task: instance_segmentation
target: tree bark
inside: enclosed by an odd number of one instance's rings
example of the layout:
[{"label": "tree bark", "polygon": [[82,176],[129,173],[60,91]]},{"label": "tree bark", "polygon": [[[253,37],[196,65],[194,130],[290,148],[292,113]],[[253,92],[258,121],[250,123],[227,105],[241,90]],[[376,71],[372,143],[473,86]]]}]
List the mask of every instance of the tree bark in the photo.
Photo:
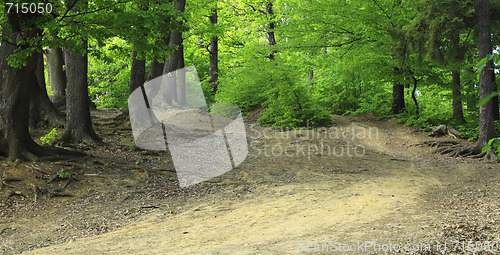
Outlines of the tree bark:
[{"label": "tree bark", "polygon": [[[8,156],[9,161],[22,160],[26,159],[31,160],[35,160],[39,157],[57,153],[66,154],[70,152],[53,148],[43,148],[34,142],[30,136],[28,127],[29,121],[29,108],[36,82],[35,72],[38,62],[37,53],[27,57],[25,65],[19,68],[13,67],[8,63],[7,58],[15,52],[21,50],[25,50],[36,45],[29,45],[25,42],[37,42],[37,37],[41,36],[41,30],[35,27],[33,20],[37,15],[16,13],[17,14],[3,14],[7,17],[7,21],[3,25],[0,52],[0,106],[0,120],[0,154]],[[32,24],[27,26],[23,24]]]},{"label": "tree bark", "polygon": [[[499,98],[500,97],[496,96],[492,98],[493,116],[493,120],[496,121],[500,120]],[[493,87],[493,91],[498,92],[498,85],[496,81],[496,76],[493,72],[492,79]]]},{"label": "tree bark", "polygon": [[[271,0],[269,0],[267,3],[266,8],[267,17],[271,20],[268,26],[268,43],[270,47],[272,47],[277,44],[276,42],[274,28],[275,30],[275,22],[273,21],[274,15],[273,5]],[[274,60],[275,58],[276,51],[274,49],[269,56],[269,59]]]},{"label": "tree bark", "polygon": [[[177,49],[171,53],[169,58],[166,62],[164,66],[163,73],[166,74],[181,69],[185,67],[184,62],[183,40],[181,31],[176,30],[170,31],[169,42],[169,46],[177,46]],[[185,84],[185,73],[179,72],[176,78],[177,82],[177,86],[171,86],[167,88],[165,98],[168,104],[172,106],[173,101],[177,101],[179,105],[184,106],[186,105]],[[174,6],[175,10],[181,13],[184,12],[186,0],[178,0],[174,2]],[[183,22],[179,20],[178,25],[180,26]],[[174,75],[176,73],[171,73]]]},{"label": "tree bark", "polygon": [[133,52],[131,70],[131,74],[129,84],[129,96],[136,89],[143,85],[145,80],[145,60],[141,60],[137,59],[137,52],[134,48]]},{"label": "tree bark", "polygon": [[159,62],[156,58],[154,59],[153,59],[150,65],[149,73],[148,74],[147,81],[153,80],[154,79],[162,75],[163,74],[164,60],[163,62]]},{"label": "tree bark", "polygon": [[[479,59],[484,59],[487,55],[492,53],[491,30],[491,25],[489,9],[489,0],[478,0],[478,33]],[[493,138],[494,127],[493,122],[493,101],[491,101],[480,107],[479,118],[479,138],[477,144],[479,148],[485,147],[489,140]],[[492,82],[493,68],[492,61],[488,61],[486,65],[483,69],[480,75],[479,88],[479,95],[481,99],[489,95],[493,92],[493,86]]]},{"label": "tree bark", "polygon": [[[26,32],[5,25],[2,31],[2,45],[0,49],[0,68],[1,72],[0,79],[0,111],[1,120],[0,125],[0,154],[7,155],[9,160],[13,161],[17,159],[36,159],[35,153],[30,147],[34,145],[34,142],[29,135],[28,126],[29,105],[33,86],[36,78],[34,75],[37,63],[37,59],[35,55],[28,57],[26,65],[20,68],[11,67],[8,63],[7,58],[17,50],[22,49],[26,49],[29,45],[19,45],[20,41],[27,38],[35,38],[40,31],[30,27]],[[11,26],[13,22],[9,22]]]},{"label": "tree bark", "polygon": [[57,108],[65,104],[66,90],[66,75],[63,69],[64,62],[63,53],[61,48],[55,48],[51,49],[49,48],[46,55],[47,57],[47,69],[49,80],[49,85],[53,94],[50,97],[51,100]]},{"label": "tree bark", "polygon": [[403,74],[399,68],[394,68],[396,78],[393,87],[393,94],[392,113],[394,114],[398,114],[404,112],[406,108],[405,106],[404,91],[404,85],[401,84],[399,80],[400,80],[400,76]]},{"label": "tree bark", "polygon": [[[212,90],[212,94],[214,95],[217,93],[218,87],[218,74],[219,70],[218,65],[218,37],[214,35],[211,39],[210,44],[210,57],[209,70],[210,82]],[[211,23],[214,27],[217,23],[217,9],[214,9],[212,15],[210,18]]]},{"label": "tree bark", "polygon": [[459,123],[465,123],[466,121],[463,114],[463,109],[461,95],[462,97],[461,88],[461,80],[460,69],[452,71],[452,86],[453,108],[453,119]]},{"label": "tree bark", "polygon": [[[97,142],[101,142],[101,140],[94,131],[92,126],[90,114],[90,108],[88,94],[88,85],[87,80],[88,60],[87,55],[82,55],[73,51],[65,48],[64,53],[66,62],[67,86],[67,95],[66,106],[67,108],[66,131],[63,136],[62,140],[66,142],[83,142],[88,143]],[[87,48],[87,42],[85,41],[82,47]]]},{"label": "tree bark", "polygon": [[449,52],[450,56],[450,60],[453,67],[452,74],[452,82],[453,118],[456,122],[461,123],[466,123],[463,113],[462,101],[461,96],[461,72],[460,63],[462,60],[460,49],[460,35],[458,31],[454,31],[449,33],[450,41],[450,47]]},{"label": "tree bark", "polygon": [[35,77],[32,96],[30,104],[30,108],[29,127],[37,127],[41,126],[46,125],[53,127],[64,127],[64,118],[54,105],[50,100],[47,93],[45,80],[43,54],[41,53],[33,53],[36,57],[37,61],[35,71]]}]

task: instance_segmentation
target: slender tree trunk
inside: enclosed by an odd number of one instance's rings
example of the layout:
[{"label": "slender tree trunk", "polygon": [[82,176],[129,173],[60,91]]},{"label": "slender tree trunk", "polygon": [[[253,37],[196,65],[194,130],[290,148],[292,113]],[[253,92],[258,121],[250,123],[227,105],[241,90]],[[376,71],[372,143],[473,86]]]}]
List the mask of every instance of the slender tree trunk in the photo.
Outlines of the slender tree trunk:
[{"label": "slender tree trunk", "polygon": [[145,60],[141,60],[137,59],[137,52],[134,48],[133,52],[131,70],[131,74],[129,84],[129,96],[136,89],[143,85],[145,80]]},{"label": "slender tree trunk", "polygon": [[453,119],[459,123],[466,123],[463,113],[462,98],[461,100],[462,95],[461,90],[461,84],[460,69],[452,71],[452,85],[453,107]]},{"label": "slender tree trunk", "polygon": [[[270,0],[267,2],[266,9],[267,16],[270,21],[268,27],[269,30],[267,34],[268,34],[268,43],[270,47],[272,47],[277,44],[276,42],[274,28],[275,30],[275,22],[273,21],[274,17],[273,5],[271,0]],[[276,51],[274,49],[269,56],[269,59],[274,60],[275,58]]]},{"label": "slender tree trunk", "polygon": [[[489,0],[478,0],[478,33],[479,59],[484,59],[487,55],[492,53],[491,30],[491,25],[489,9]],[[493,101],[491,101],[480,107],[479,118],[479,138],[477,144],[479,148],[485,147],[490,139],[492,139],[494,134],[493,115]],[[479,88],[480,99],[490,95],[493,91],[492,79],[493,71],[492,61],[488,61],[480,75]]]},{"label": "slender tree trunk", "polygon": [[452,73],[452,82],[453,118],[456,122],[460,123],[464,123],[466,122],[463,114],[463,110],[461,94],[461,69],[459,63],[463,60],[459,57],[460,55],[460,46],[459,48],[460,40],[460,35],[458,31],[453,31],[455,32],[450,32],[450,46],[449,53],[451,56],[453,68]]},{"label": "slender tree trunk", "polygon": [[401,70],[398,68],[394,68],[396,79],[395,77],[395,82],[393,86],[393,94],[392,113],[394,114],[398,114],[404,112],[406,108],[405,106],[404,91],[404,85],[402,85],[400,81],[400,77],[402,74]]},{"label": "slender tree trunk", "polygon": [[[66,106],[67,108],[66,131],[63,136],[62,140],[66,142],[84,142],[89,143],[101,141],[93,129],[91,121],[89,100],[88,93],[87,73],[88,67],[88,58],[86,54],[82,55],[71,50],[65,49],[64,51],[66,63],[66,72],[68,81]],[[87,48],[87,42],[85,41],[82,47]]]},{"label": "slender tree trunk", "polygon": [[159,62],[156,58],[154,59],[153,59],[150,65],[149,73],[148,74],[147,81],[153,80],[154,79],[162,75],[163,74],[164,60],[163,62]]},{"label": "slender tree trunk", "polygon": [[[163,73],[166,74],[184,68],[184,60],[183,41],[182,34],[179,30],[175,30],[170,32],[169,41],[169,45],[178,47],[170,54],[170,58],[166,62],[164,66]],[[172,105],[172,100],[178,102],[182,106],[186,105],[185,84],[185,74],[182,72],[177,72],[178,74],[176,78],[177,82],[177,86],[174,85],[167,88],[165,97],[168,104]],[[186,0],[176,0],[174,3],[175,10],[181,13],[184,12]],[[182,21],[179,21],[178,24],[182,26]]]},{"label": "slender tree trunk", "polygon": [[[214,95],[217,93],[218,87],[218,74],[219,70],[218,65],[218,37],[214,35],[211,39],[210,44],[210,59],[209,70],[210,82],[212,90],[212,94]],[[211,24],[216,27],[217,21],[217,9],[214,9],[212,14],[210,17]]]},{"label": "slender tree trunk", "polygon": [[[493,105],[492,103],[493,111],[493,120],[496,121],[500,120],[499,98],[500,97],[496,96],[492,98]],[[496,76],[493,72],[492,78],[493,82],[493,91],[498,92],[498,85],[496,81]]]},{"label": "slender tree trunk", "polygon": [[47,57],[47,69],[49,80],[49,85],[51,89],[52,95],[50,96],[51,100],[57,108],[65,104],[66,92],[66,75],[63,69],[64,62],[63,53],[61,48],[55,48],[51,49],[49,48],[46,55]]},{"label": "slender tree trunk", "polygon": [[415,105],[416,109],[416,115],[418,116],[420,112],[419,105],[416,97],[416,93],[418,82],[417,78],[414,75],[413,71],[411,69],[410,72],[411,76],[412,74],[412,79],[414,84],[413,86],[412,95],[411,95]]},{"label": "slender tree trunk", "polygon": [[33,53],[37,59],[37,65],[35,71],[35,78],[36,76],[34,87],[33,85],[32,98],[30,104],[30,110],[29,127],[36,127],[40,126],[47,125],[54,127],[64,127],[64,117],[59,113],[57,109],[54,105],[50,100],[47,93],[45,80],[43,54],[41,53]]}]

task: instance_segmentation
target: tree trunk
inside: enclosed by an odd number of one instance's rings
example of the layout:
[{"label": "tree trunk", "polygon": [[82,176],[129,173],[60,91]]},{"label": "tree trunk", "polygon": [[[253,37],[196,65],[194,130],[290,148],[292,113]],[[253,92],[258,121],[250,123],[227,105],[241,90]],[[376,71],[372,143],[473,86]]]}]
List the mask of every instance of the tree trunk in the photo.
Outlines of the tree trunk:
[{"label": "tree trunk", "polygon": [[[166,62],[164,66],[163,73],[166,74],[185,67],[184,64],[184,60],[183,41],[182,34],[179,30],[175,30],[170,32],[169,41],[169,45],[174,46],[178,48],[171,53],[169,58]],[[178,102],[182,106],[186,106],[185,83],[185,74],[181,72],[178,72],[178,77],[175,77],[177,81],[177,86],[174,85],[167,88],[165,98],[168,104],[171,105],[173,104],[172,100]],[[175,10],[179,12],[184,12],[186,0],[177,0],[174,4]],[[182,25],[182,21],[178,21],[178,26]]]},{"label": "tree trunk", "polygon": [[131,69],[131,74],[129,84],[129,96],[136,89],[143,85],[145,80],[145,60],[141,60],[137,59],[137,54],[138,54],[136,50],[133,50],[132,62]]},{"label": "tree trunk", "polygon": [[[492,53],[491,30],[491,25],[489,9],[489,0],[478,0],[478,33],[479,59],[484,59],[487,55]],[[479,138],[477,144],[479,148],[485,147],[489,140],[493,138],[494,127],[493,122],[493,101],[491,101],[480,107],[479,118]],[[493,92],[493,87],[492,80],[493,70],[492,61],[488,61],[480,75],[479,88],[479,94],[481,99],[489,95]]]},{"label": "tree trunk", "polygon": [[[212,94],[214,95],[217,93],[218,87],[218,74],[219,70],[218,65],[218,37],[214,35],[211,39],[210,44],[210,59],[209,70],[210,82],[212,90]],[[214,27],[217,23],[217,9],[214,9],[212,15],[210,18],[211,23]]]},{"label": "tree trunk", "polygon": [[17,44],[23,39],[36,37],[39,32],[34,29],[23,30],[29,32],[23,32],[15,28],[4,26],[2,32],[2,45],[0,49],[0,68],[1,72],[0,79],[0,111],[1,122],[0,123],[0,154],[7,155],[10,161],[18,159],[36,159],[35,152],[30,147],[36,145],[29,135],[28,124],[29,105],[33,86],[36,78],[34,74],[37,63],[37,57],[33,55],[27,58],[27,62],[25,66],[18,68],[11,67],[8,63],[7,58],[17,50],[26,48],[29,46]]},{"label": "tree trunk", "polygon": [[[269,20],[271,20],[268,26],[269,31],[268,32],[268,43],[270,47],[272,47],[276,44],[274,28],[275,30],[275,22],[273,21],[274,17],[273,5],[271,0],[269,0],[267,3],[266,8],[266,12]],[[274,60],[276,51],[274,49],[269,56],[269,59]]]},{"label": "tree trunk", "polygon": [[415,105],[416,109],[416,115],[418,116],[420,112],[419,105],[416,97],[416,93],[418,82],[417,78],[414,76],[413,71],[410,71],[414,83],[412,93],[412,95],[411,95]]},{"label": "tree trunk", "polygon": [[453,108],[453,119],[459,123],[466,123],[463,113],[462,101],[461,84],[460,69],[459,69],[457,70],[452,71],[452,86]]},{"label": "tree trunk", "polygon": [[64,117],[59,113],[57,109],[54,105],[50,100],[47,93],[45,80],[43,54],[41,53],[33,53],[37,59],[37,65],[35,71],[35,77],[31,100],[30,104],[30,108],[29,127],[37,127],[41,126],[46,125],[54,127],[64,127]]},{"label": "tree trunk", "polygon": [[[101,140],[94,131],[91,122],[88,93],[87,73],[88,67],[88,59],[86,54],[82,55],[73,51],[65,48],[64,52],[66,64],[67,83],[67,98],[66,102],[67,112],[67,117],[66,121],[67,125],[65,134],[63,136],[62,140],[66,142],[86,142],[84,143],[100,142]],[[81,46],[85,48],[88,46],[86,40]]]},{"label": "tree trunk", "polygon": [[399,68],[394,68],[396,78],[393,87],[393,94],[392,113],[394,114],[398,114],[404,112],[406,108],[405,106],[404,91],[404,85],[401,84],[399,80],[400,80],[400,76],[403,74]]},{"label": "tree trunk", "polygon": [[28,127],[29,121],[29,107],[36,81],[35,71],[38,63],[37,53],[27,57],[25,65],[19,68],[12,67],[8,63],[7,58],[15,52],[19,50],[24,50],[35,45],[20,44],[22,41],[35,42],[37,37],[41,36],[41,30],[32,25],[29,27],[20,27],[19,24],[36,24],[32,20],[37,15],[16,13],[17,14],[4,14],[8,21],[3,24],[2,33],[2,40],[0,50],[0,106],[0,120],[0,154],[7,155],[10,162],[19,159],[24,159],[35,160],[40,156],[44,156],[57,153],[66,154],[70,152],[53,148],[43,148],[34,142],[30,136]]},{"label": "tree trunk", "polygon": [[[492,103],[493,111],[493,120],[496,121],[500,120],[499,98],[500,97],[496,96],[492,98],[493,105]],[[496,76],[493,72],[492,78],[493,84],[493,91],[498,92],[498,85],[496,82]]]},{"label": "tree trunk", "polygon": [[150,65],[149,73],[148,74],[147,81],[153,80],[154,79],[162,75],[163,73],[164,61],[160,63],[156,58],[154,59],[153,59]]},{"label": "tree trunk", "polygon": [[66,90],[66,75],[63,69],[64,62],[63,53],[61,48],[56,48],[50,49],[50,47],[47,51],[47,69],[49,80],[49,85],[51,89],[52,95],[50,96],[51,100],[57,108],[65,104]]}]

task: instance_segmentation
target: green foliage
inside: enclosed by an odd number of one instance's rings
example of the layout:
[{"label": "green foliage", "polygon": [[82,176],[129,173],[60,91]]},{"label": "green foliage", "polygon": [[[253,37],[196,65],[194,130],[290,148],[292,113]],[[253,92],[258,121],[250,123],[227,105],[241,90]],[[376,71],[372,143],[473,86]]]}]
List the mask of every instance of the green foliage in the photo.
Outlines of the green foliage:
[{"label": "green foliage", "polygon": [[57,173],[58,177],[62,179],[66,179],[71,177],[71,173],[67,172],[66,172],[63,170],[61,170],[61,171]]},{"label": "green foliage", "polygon": [[482,147],[482,152],[486,152],[492,149],[493,148],[495,149],[499,157],[500,157],[500,138],[492,138],[488,143],[488,145],[483,148]]},{"label": "green foliage", "polygon": [[103,108],[126,108],[128,100],[128,85],[130,77],[130,64],[132,60],[131,54],[132,46],[122,39],[115,37],[108,40],[105,45],[101,46],[95,44],[93,47],[93,53],[89,58],[88,80],[89,82],[89,92],[98,107]]},{"label": "green foliage", "polygon": [[56,128],[53,128],[50,133],[49,133],[39,139],[42,141],[42,144],[50,144],[56,140],[61,138],[63,136],[59,134]]}]

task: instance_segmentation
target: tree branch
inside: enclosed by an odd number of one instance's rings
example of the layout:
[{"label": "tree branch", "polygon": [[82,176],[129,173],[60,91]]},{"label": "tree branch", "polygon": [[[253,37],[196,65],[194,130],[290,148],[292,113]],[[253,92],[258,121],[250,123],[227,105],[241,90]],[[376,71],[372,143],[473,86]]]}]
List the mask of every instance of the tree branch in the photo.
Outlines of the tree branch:
[{"label": "tree branch", "polygon": [[387,13],[379,4],[376,0],[372,0],[379,8],[389,20],[390,24],[391,22],[392,27],[396,27],[392,21],[392,19]]},{"label": "tree branch", "polygon": [[72,17],[88,14],[93,13],[104,10],[108,9],[119,4],[126,3],[129,1],[119,1],[115,3],[115,4],[101,8],[95,10],[79,13],[72,15],[68,15],[65,17]]}]

